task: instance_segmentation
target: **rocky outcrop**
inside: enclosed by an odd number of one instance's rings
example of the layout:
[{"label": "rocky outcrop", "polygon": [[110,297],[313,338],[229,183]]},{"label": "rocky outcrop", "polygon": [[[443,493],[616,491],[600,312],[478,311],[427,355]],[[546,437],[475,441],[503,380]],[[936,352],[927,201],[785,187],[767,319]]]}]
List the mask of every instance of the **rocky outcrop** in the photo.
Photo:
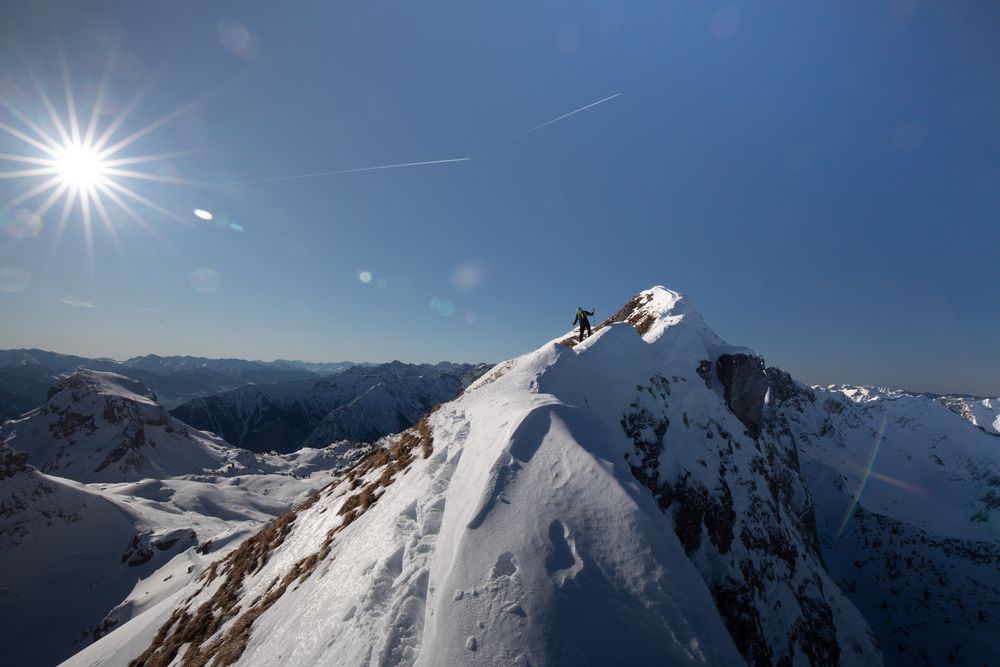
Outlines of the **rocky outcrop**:
[{"label": "rocky outcrop", "polygon": [[729,408],[751,432],[755,437],[759,435],[761,430],[764,401],[768,388],[768,377],[765,372],[763,359],[759,356],[746,354],[723,354],[716,360],[716,373],[723,386],[725,402]]},{"label": "rocky outcrop", "polygon": [[11,477],[27,468],[27,457],[26,453],[17,451],[5,444],[0,443],[0,480]]},{"label": "rocky outcrop", "polygon": [[[829,595],[832,582],[826,578],[813,505],[801,475],[796,447],[754,431],[754,440],[726,429],[725,420],[694,420],[683,410],[680,420],[671,421],[671,381],[656,374],[640,391],[619,424],[635,448],[626,457],[635,478],[651,491],[661,510],[672,516],[674,532],[702,574],[736,646],[751,665],[789,665],[797,651],[806,656],[812,665],[840,664],[843,658]],[[720,374],[730,409],[750,429],[758,428],[767,387],[761,358],[744,355],[725,355]],[[694,467],[678,469],[673,453],[693,433],[703,443]],[[781,599],[791,600],[799,612],[783,617],[784,611],[768,610],[771,603],[781,606]]]},{"label": "rocky outcrop", "polygon": [[816,396],[813,390],[795,381],[790,374],[776,367],[768,367],[766,371],[769,392],[771,401],[782,403],[798,399],[810,402],[815,402]]}]

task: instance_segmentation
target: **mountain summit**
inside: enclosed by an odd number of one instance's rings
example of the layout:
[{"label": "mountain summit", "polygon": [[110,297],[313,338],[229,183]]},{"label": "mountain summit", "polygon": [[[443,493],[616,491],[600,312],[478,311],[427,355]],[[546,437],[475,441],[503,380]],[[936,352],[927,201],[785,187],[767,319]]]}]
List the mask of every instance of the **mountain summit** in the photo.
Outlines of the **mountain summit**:
[{"label": "mountain summit", "polygon": [[189,427],[171,416],[143,383],[116,373],[80,369],[52,386],[44,405],[0,427],[0,441],[26,452],[32,464],[43,472],[84,482],[110,482],[135,481],[149,477],[160,478],[221,468],[232,458],[233,448],[221,439]]},{"label": "mountain summit", "polygon": [[729,346],[711,330],[686,298],[661,286],[640,293],[578,345],[568,335],[493,368],[456,399],[430,412],[417,426],[393,438],[335,482],[216,562],[169,607],[159,607],[136,618],[70,660],[69,665],[105,660],[142,665],[191,664],[523,664],[820,664],[869,665],[882,661],[867,624],[824,569],[811,497],[802,478],[794,445],[769,440],[760,425],[768,383],[762,359],[748,349]]}]

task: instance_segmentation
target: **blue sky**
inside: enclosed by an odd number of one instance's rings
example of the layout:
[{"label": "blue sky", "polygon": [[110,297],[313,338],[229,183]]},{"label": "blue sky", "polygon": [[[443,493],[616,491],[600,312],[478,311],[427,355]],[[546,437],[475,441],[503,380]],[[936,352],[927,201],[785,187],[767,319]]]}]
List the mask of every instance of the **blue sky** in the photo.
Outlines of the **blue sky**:
[{"label": "blue sky", "polygon": [[[597,308],[599,321],[641,289],[660,283],[688,294],[716,331],[731,343],[750,346],[803,381],[873,383],[922,390],[1000,394],[1000,264],[997,260],[1000,196],[1000,8],[990,2],[658,3],[568,2],[374,2],[5,3],[0,37],[2,94],[19,112],[59,138],[31,80],[32,71],[64,120],[67,115],[58,55],[63,49],[80,121],[85,125],[105,71],[110,72],[97,135],[145,88],[115,136],[121,139],[180,108],[180,112],[114,157],[181,154],[124,168],[191,182],[175,183],[113,177],[159,209],[131,201],[145,228],[105,199],[117,244],[94,212],[90,261],[81,206],[73,207],[57,247],[61,200],[37,222],[30,217],[48,194],[6,208],[0,247],[0,347],[33,347],[120,358],[145,353],[323,360],[499,360],[528,351],[567,329],[577,305]],[[465,157],[468,161],[266,182],[243,183],[303,174]],[[45,179],[0,179],[0,201],[8,202]],[[40,150],[0,131],[0,153],[38,156]],[[620,96],[520,137],[521,132],[620,92]],[[0,108],[0,123],[27,133],[24,120]],[[33,167],[7,160],[3,172]],[[213,221],[199,220],[193,209],[213,212]]]}]

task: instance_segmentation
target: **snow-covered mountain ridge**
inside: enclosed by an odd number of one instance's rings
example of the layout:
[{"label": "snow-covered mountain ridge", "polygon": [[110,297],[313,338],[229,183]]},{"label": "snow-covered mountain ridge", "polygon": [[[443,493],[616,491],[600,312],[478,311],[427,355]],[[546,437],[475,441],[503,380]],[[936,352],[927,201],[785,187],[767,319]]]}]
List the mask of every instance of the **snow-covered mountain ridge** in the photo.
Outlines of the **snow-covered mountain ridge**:
[{"label": "snow-covered mountain ridge", "polygon": [[194,397],[215,394],[243,385],[282,382],[334,374],[356,365],[350,362],[328,363],[314,363],[278,360],[273,362],[250,361],[235,359],[213,359],[185,356],[164,357],[149,355],[118,361],[106,358],[87,358],[35,349],[0,349],[0,419],[15,417],[42,404],[47,390],[56,380],[74,373],[81,368],[117,373],[142,382],[156,392],[159,401],[170,409]]},{"label": "snow-covered mountain ridge", "polygon": [[195,399],[170,411],[186,423],[218,434],[235,445],[256,451],[291,451],[304,446],[321,447],[338,440],[373,442],[386,435],[397,433],[411,426],[432,406],[455,397],[456,392],[489,368],[484,365],[442,363],[436,364],[405,364],[397,361],[386,364],[350,368],[334,376],[266,385],[249,385],[216,395]]},{"label": "snow-covered mountain ridge", "polygon": [[239,461],[236,451],[221,439],[191,428],[169,415],[142,383],[121,375],[82,369],[51,387],[46,405],[0,426],[0,440],[27,453],[30,460],[39,470],[84,482],[135,481],[148,477],[162,478],[214,470]]},{"label": "snow-covered mountain ridge", "polygon": [[138,659],[136,664],[231,664],[590,664],[664,662],[672,664],[873,664],[881,660],[866,622],[824,571],[811,501],[793,449],[762,438],[767,379],[761,359],[746,350],[725,345],[679,294],[658,287],[644,292],[582,344],[571,347],[555,342],[500,365],[312,499],[247,542],[186,589],[175,606],[138,617],[71,660],[71,664]]},{"label": "snow-covered mountain ridge", "polygon": [[0,427],[0,618],[0,636],[9,665],[50,665],[62,660],[134,616],[170,598],[213,560],[233,549],[265,523],[327,484],[331,474],[349,465],[366,450],[350,442],[283,455],[261,455],[234,448],[214,436],[190,428],[170,416],[141,383],[116,374],[82,370],[52,386],[46,405]]},{"label": "snow-covered mountain ridge", "polygon": [[940,403],[953,412],[960,415],[985,432],[995,435],[1000,435],[1000,398],[987,398],[965,395],[920,393],[882,387],[839,384],[841,385],[813,386],[815,390],[829,392],[839,392],[859,403],[878,400],[895,399],[907,396],[929,398]]}]

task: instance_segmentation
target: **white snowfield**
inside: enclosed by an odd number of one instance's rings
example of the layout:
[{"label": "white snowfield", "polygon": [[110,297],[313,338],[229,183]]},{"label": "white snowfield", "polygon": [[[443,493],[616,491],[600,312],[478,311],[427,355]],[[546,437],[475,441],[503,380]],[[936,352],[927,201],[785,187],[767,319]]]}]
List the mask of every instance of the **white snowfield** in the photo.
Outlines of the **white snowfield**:
[{"label": "white snowfield", "polygon": [[[268,536],[266,553],[244,570],[240,559],[227,560],[202,580],[189,583],[67,661],[72,666],[123,665],[140,656],[158,664],[207,663],[221,655],[242,665],[745,665],[744,651],[787,652],[792,665],[821,664],[813,650],[833,651],[841,665],[870,665],[882,662],[864,619],[826,574],[795,513],[813,511],[801,481],[791,480],[786,504],[769,506],[770,491],[749,481],[763,459],[743,424],[727,408],[717,379],[711,388],[698,373],[699,361],[750,351],[726,345],[678,293],[659,287],[641,293],[640,325],[611,323],[574,348],[552,342],[529,354],[500,364],[427,419],[433,445],[426,459],[416,446],[412,461],[400,455],[401,470],[379,465],[336,482],[291,517],[287,532],[265,532],[240,547],[247,550]],[[728,488],[736,527],[732,544],[700,525],[695,546],[680,541],[671,516],[635,476],[636,439],[656,440],[654,422],[628,437],[623,429],[629,411],[669,422],[669,434],[657,464],[664,482],[677,482],[679,490]],[[742,577],[759,579],[752,609],[738,609],[712,597]],[[745,632],[733,632],[725,622],[744,613],[759,613],[759,622]],[[753,543],[757,535],[770,536],[791,552],[778,557]],[[227,590],[236,591],[238,607],[226,606]],[[169,619],[156,652],[151,639]],[[182,630],[199,639],[180,642]]]},{"label": "white snowfield", "polygon": [[[332,472],[354,458],[352,443],[338,443],[325,449],[309,449],[286,455],[262,455],[234,448],[212,435],[193,429],[170,417],[141,384],[117,374],[81,371],[63,381],[46,405],[0,427],[0,464],[15,449],[24,450],[29,467],[0,470],[0,619],[0,638],[5,648],[0,663],[21,666],[53,664],[90,644],[95,633],[102,634],[164,601],[195,579],[205,566],[231,550],[274,518],[331,482]],[[44,467],[63,476],[44,474],[30,466]]]}]

